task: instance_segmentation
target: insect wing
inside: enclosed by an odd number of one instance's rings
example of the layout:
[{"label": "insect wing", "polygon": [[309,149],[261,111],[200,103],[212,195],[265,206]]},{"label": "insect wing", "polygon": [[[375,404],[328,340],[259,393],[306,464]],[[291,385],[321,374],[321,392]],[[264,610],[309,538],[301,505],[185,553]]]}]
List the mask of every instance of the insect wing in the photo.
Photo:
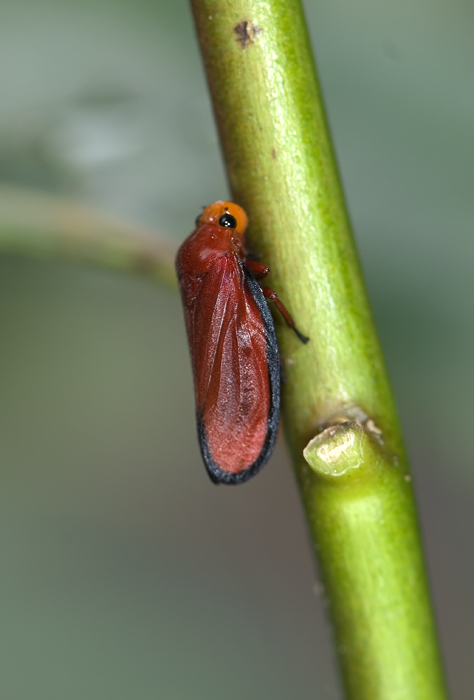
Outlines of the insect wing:
[{"label": "insect wing", "polygon": [[265,464],[272,452],[277,436],[280,400],[280,374],[278,350],[272,317],[260,287],[246,267],[235,255],[229,255],[216,262],[206,276],[194,303],[192,312],[187,315],[188,331],[193,359],[199,441],[203,458],[211,478],[216,483],[239,484],[254,476]]}]

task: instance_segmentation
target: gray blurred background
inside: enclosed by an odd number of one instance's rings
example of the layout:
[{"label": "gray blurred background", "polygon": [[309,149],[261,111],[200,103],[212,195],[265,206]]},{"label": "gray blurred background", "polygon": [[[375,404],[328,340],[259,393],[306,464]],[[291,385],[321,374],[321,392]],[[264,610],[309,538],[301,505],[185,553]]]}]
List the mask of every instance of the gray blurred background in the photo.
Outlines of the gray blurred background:
[{"label": "gray blurred background", "polygon": [[[198,452],[188,354],[178,297],[140,279],[60,263],[0,255],[0,438],[1,442],[0,537],[0,696],[6,700],[185,700],[340,699],[327,623],[291,471],[283,443],[261,476],[241,489],[215,489],[208,480]],[[372,0],[312,0],[306,8],[334,140],[370,294],[411,454],[450,686],[455,699],[472,699],[474,682],[473,546],[474,472],[472,464],[473,328],[474,6],[462,0],[379,2]],[[200,207],[228,194],[188,3],[159,0],[2,0],[0,30],[0,181],[62,195],[156,229],[178,241],[189,233]]]}]

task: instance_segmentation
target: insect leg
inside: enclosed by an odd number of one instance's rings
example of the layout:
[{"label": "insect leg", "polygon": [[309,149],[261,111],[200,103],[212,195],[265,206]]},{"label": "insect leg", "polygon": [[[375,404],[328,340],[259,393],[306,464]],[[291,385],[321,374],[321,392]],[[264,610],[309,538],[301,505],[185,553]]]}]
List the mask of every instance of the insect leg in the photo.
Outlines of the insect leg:
[{"label": "insect leg", "polygon": [[309,338],[300,333],[296,327],[292,318],[288,311],[284,305],[279,298],[275,291],[270,288],[261,285],[261,289],[264,296],[274,302],[275,305],[283,317],[287,324],[295,333],[302,343],[307,343],[309,340]]},{"label": "insect leg", "polygon": [[270,271],[268,267],[261,263],[255,260],[249,260],[248,257],[245,263],[246,265],[256,279],[261,279],[267,276]]}]

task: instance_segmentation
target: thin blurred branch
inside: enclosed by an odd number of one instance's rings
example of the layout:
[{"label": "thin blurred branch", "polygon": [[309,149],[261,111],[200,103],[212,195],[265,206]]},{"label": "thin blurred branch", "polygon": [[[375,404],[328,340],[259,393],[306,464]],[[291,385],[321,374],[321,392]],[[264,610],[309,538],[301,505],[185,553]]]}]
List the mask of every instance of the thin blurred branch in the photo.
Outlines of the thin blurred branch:
[{"label": "thin blurred branch", "polygon": [[0,190],[0,253],[7,252],[46,258],[56,258],[82,264],[148,276],[169,287],[175,287],[174,257],[176,248],[173,243],[144,228],[80,206],[60,198],[23,189],[1,185]]}]

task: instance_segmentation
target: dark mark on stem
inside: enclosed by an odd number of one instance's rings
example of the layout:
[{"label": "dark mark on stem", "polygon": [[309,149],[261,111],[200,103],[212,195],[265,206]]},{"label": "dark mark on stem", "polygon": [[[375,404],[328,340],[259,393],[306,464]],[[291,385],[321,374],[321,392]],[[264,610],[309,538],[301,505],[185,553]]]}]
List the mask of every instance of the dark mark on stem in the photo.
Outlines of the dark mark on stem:
[{"label": "dark mark on stem", "polygon": [[241,44],[243,49],[247,48],[250,44],[254,42],[254,38],[262,31],[261,28],[255,26],[250,22],[246,20],[243,20],[235,26],[233,30],[237,37],[236,41]]}]

